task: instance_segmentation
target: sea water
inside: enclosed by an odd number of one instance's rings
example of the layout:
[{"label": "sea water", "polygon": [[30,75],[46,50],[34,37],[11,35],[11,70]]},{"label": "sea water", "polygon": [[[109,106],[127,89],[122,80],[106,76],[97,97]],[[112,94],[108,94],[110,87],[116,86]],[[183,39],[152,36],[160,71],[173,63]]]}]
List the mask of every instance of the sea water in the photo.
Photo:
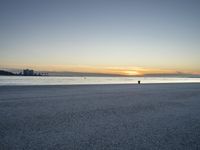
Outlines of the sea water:
[{"label": "sea water", "polygon": [[172,77],[68,77],[48,76],[0,76],[0,83],[1,87],[3,85],[65,85],[84,84],[137,84],[139,80],[140,82],[141,80],[141,84],[152,83],[200,83],[200,78],[192,78]]}]

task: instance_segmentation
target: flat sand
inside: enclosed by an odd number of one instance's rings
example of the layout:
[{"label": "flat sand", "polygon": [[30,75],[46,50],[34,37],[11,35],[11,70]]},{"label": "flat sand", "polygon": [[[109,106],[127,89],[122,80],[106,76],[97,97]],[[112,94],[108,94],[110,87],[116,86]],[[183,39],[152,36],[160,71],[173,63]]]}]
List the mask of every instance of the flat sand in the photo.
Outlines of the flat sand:
[{"label": "flat sand", "polygon": [[54,150],[71,150],[75,149],[80,150],[102,150],[106,149],[121,150],[135,149],[140,150],[150,149],[155,150],[195,150],[200,149],[200,84],[182,84],[151,84],[133,85],[129,84],[125,85],[85,85],[51,86],[0,86],[0,149],[3,150],[43,150],[47,149]]}]

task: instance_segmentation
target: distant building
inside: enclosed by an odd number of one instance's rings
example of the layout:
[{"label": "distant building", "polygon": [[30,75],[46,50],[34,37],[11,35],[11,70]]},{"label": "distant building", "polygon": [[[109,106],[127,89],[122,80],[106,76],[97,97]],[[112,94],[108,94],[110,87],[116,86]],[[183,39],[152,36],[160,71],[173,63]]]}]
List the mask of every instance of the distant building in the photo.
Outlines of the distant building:
[{"label": "distant building", "polygon": [[26,76],[34,76],[34,70],[25,69],[24,71],[23,69],[23,75]]}]

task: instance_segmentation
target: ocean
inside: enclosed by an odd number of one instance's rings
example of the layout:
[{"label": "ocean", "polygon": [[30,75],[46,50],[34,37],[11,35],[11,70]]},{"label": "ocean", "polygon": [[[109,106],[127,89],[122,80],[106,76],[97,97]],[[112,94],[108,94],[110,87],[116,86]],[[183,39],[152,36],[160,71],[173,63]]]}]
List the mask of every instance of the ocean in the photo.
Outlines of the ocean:
[{"label": "ocean", "polygon": [[137,84],[138,81],[141,81],[141,84],[154,83],[200,83],[200,78],[192,78],[172,77],[68,77],[48,76],[0,76],[0,86],[11,85],[70,85],[89,84]]}]

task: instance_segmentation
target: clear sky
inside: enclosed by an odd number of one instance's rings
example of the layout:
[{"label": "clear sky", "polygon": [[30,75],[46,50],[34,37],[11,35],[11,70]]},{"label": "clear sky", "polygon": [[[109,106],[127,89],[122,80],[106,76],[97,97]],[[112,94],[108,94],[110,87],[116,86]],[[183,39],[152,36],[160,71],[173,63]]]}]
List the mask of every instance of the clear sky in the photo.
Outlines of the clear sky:
[{"label": "clear sky", "polygon": [[23,0],[0,0],[0,68],[32,68],[38,70],[61,71],[101,72],[108,73],[115,73],[133,75],[149,73],[172,73],[179,72],[196,74],[200,74],[200,0]]}]

